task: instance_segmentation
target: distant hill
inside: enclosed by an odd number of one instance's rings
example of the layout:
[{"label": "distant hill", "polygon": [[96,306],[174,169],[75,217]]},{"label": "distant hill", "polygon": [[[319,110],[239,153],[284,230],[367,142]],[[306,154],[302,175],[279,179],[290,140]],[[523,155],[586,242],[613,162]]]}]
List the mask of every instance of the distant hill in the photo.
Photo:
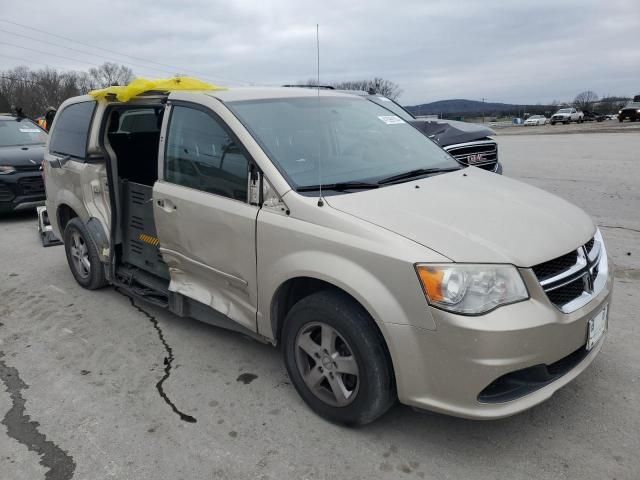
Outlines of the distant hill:
[{"label": "distant hill", "polygon": [[460,99],[449,99],[423,104],[405,107],[415,115],[421,115],[442,114],[446,116],[464,115],[468,116],[477,115],[493,116],[510,115],[515,115],[520,112],[526,111],[532,113],[544,112],[554,110],[554,106],[532,105],[521,105],[501,103],[483,102],[474,100]]}]

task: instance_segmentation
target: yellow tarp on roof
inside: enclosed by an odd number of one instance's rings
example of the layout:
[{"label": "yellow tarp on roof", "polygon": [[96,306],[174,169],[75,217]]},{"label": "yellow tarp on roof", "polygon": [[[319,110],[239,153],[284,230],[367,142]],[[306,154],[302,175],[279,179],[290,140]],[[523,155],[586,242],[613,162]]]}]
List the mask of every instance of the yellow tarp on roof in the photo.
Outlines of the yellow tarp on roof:
[{"label": "yellow tarp on roof", "polygon": [[89,92],[89,94],[97,100],[105,100],[108,95],[114,95],[118,101],[125,102],[143,93],[150,91],[155,91],[168,92],[180,90],[204,91],[223,90],[226,88],[204,82],[195,78],[189,77],[175,77],[166,79],[152,79],[138,78],[134,80],[126,86],[113,86]]}]

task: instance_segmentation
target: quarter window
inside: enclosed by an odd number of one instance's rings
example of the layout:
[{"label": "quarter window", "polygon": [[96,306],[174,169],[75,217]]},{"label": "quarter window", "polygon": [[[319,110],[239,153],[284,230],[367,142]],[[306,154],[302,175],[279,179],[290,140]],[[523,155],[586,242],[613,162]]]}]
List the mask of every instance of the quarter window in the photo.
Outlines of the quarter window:
[{"label": "quarter window", "polygon": [[171,113],[165,157],[165,181],[242,201],[247,201],[248,160],[238,143],[217,120],[207,113],[197,109],[181,106],[174,106]]},{"label": "quarter window", "polygon": [[90,101],[70,105],[57,115],[49,146],[50,153],[68,155],[74,158],[83,159],[86,157],[86,153],[88,140],[88,133],[96,102]]}]

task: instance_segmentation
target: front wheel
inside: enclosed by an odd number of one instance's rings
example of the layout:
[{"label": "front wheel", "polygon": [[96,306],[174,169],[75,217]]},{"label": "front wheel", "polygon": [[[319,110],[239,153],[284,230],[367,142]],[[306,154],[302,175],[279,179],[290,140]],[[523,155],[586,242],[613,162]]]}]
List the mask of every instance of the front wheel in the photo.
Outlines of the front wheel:
[{"label": "front wheel", "polygon": [[100,288],[106,286],[108,282],[106,281],[104,267],[100,261],[97,249],[86,228],[79,218],[75,217],[70,220],[66,226],[64,232],[64,243],[66,255],[70,269],[76,281],[83,287],[91,290]]},{"label": "front wheel", "polygon": [[394,404],[396,397],[392,369],[383,340],[372,319],[362,307],[344,293],[338,291],[326,290],[306,297],[293,306],[286,318],[283,328],[283,345],[285,365],[294,386],[306,403],[319,415],[331,421],[348,425],[361,425],[371,422],[385,413]]}]

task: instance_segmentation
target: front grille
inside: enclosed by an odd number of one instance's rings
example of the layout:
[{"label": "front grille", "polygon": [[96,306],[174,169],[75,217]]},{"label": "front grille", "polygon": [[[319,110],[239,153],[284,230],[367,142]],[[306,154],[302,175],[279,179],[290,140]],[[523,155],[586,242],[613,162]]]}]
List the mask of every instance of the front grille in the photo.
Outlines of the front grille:
[{"label": "front grille", "polygon": [[0,201],[5,202],[13,200],[14,196],[14,194],[10,188],[7,185],[0,182]]},{"label": "front grille", "polygon": [[564,305],[580,297],[585,290],[584,279],[581,277],[554,290],[547,291],[547,295],[550,301],[556,305]]},{"label": "front grille", "polygon": [[45,194],[45,188],[44,183],[42,178],[39,174],[38,176],[28,177],[20,179],[18,182],[20,189],[23,195],[28,195]]},{"label": "front grille", "polygon": [[587,301],[594,293],[594,287],[599,275],[600,262],[604,255],[606,264],[606,253],[600,239],[596,246],[596,239],[592,238],[584,245],[573,251],[549,261],[533,266],[533,271],[550,301],[561,310],[566,313],[576,309],[576,300],[582,298]]},{"label": "front grille", "polygon": [[555,276],[567,270],[576,264],[578,255],[577,249],[562,256],[535,266],[533,268],[534,272],[540,281],[542,281]]},{"label": "front grille", "polygon": [[588,241],[585,245],[585,246],[587,253],[591,252],[595,243],[595,239],[593,237],[592,239]]},{"label": "front grille", "polygon": [[492,141],[483,140],[478,142],[472,142],[445,146],[444,149],[456,159],[460,163],[466,166],[476,166],[483,169],[490,170],[494,170],[498,161],[498,153],[497,144]]},{"label": "front grille", "polygon": [[15,170],[21,172],[28,172],[39,171],[40,169],[40,165],[36,164],[34,165],[24,165],[14,166]]}]

